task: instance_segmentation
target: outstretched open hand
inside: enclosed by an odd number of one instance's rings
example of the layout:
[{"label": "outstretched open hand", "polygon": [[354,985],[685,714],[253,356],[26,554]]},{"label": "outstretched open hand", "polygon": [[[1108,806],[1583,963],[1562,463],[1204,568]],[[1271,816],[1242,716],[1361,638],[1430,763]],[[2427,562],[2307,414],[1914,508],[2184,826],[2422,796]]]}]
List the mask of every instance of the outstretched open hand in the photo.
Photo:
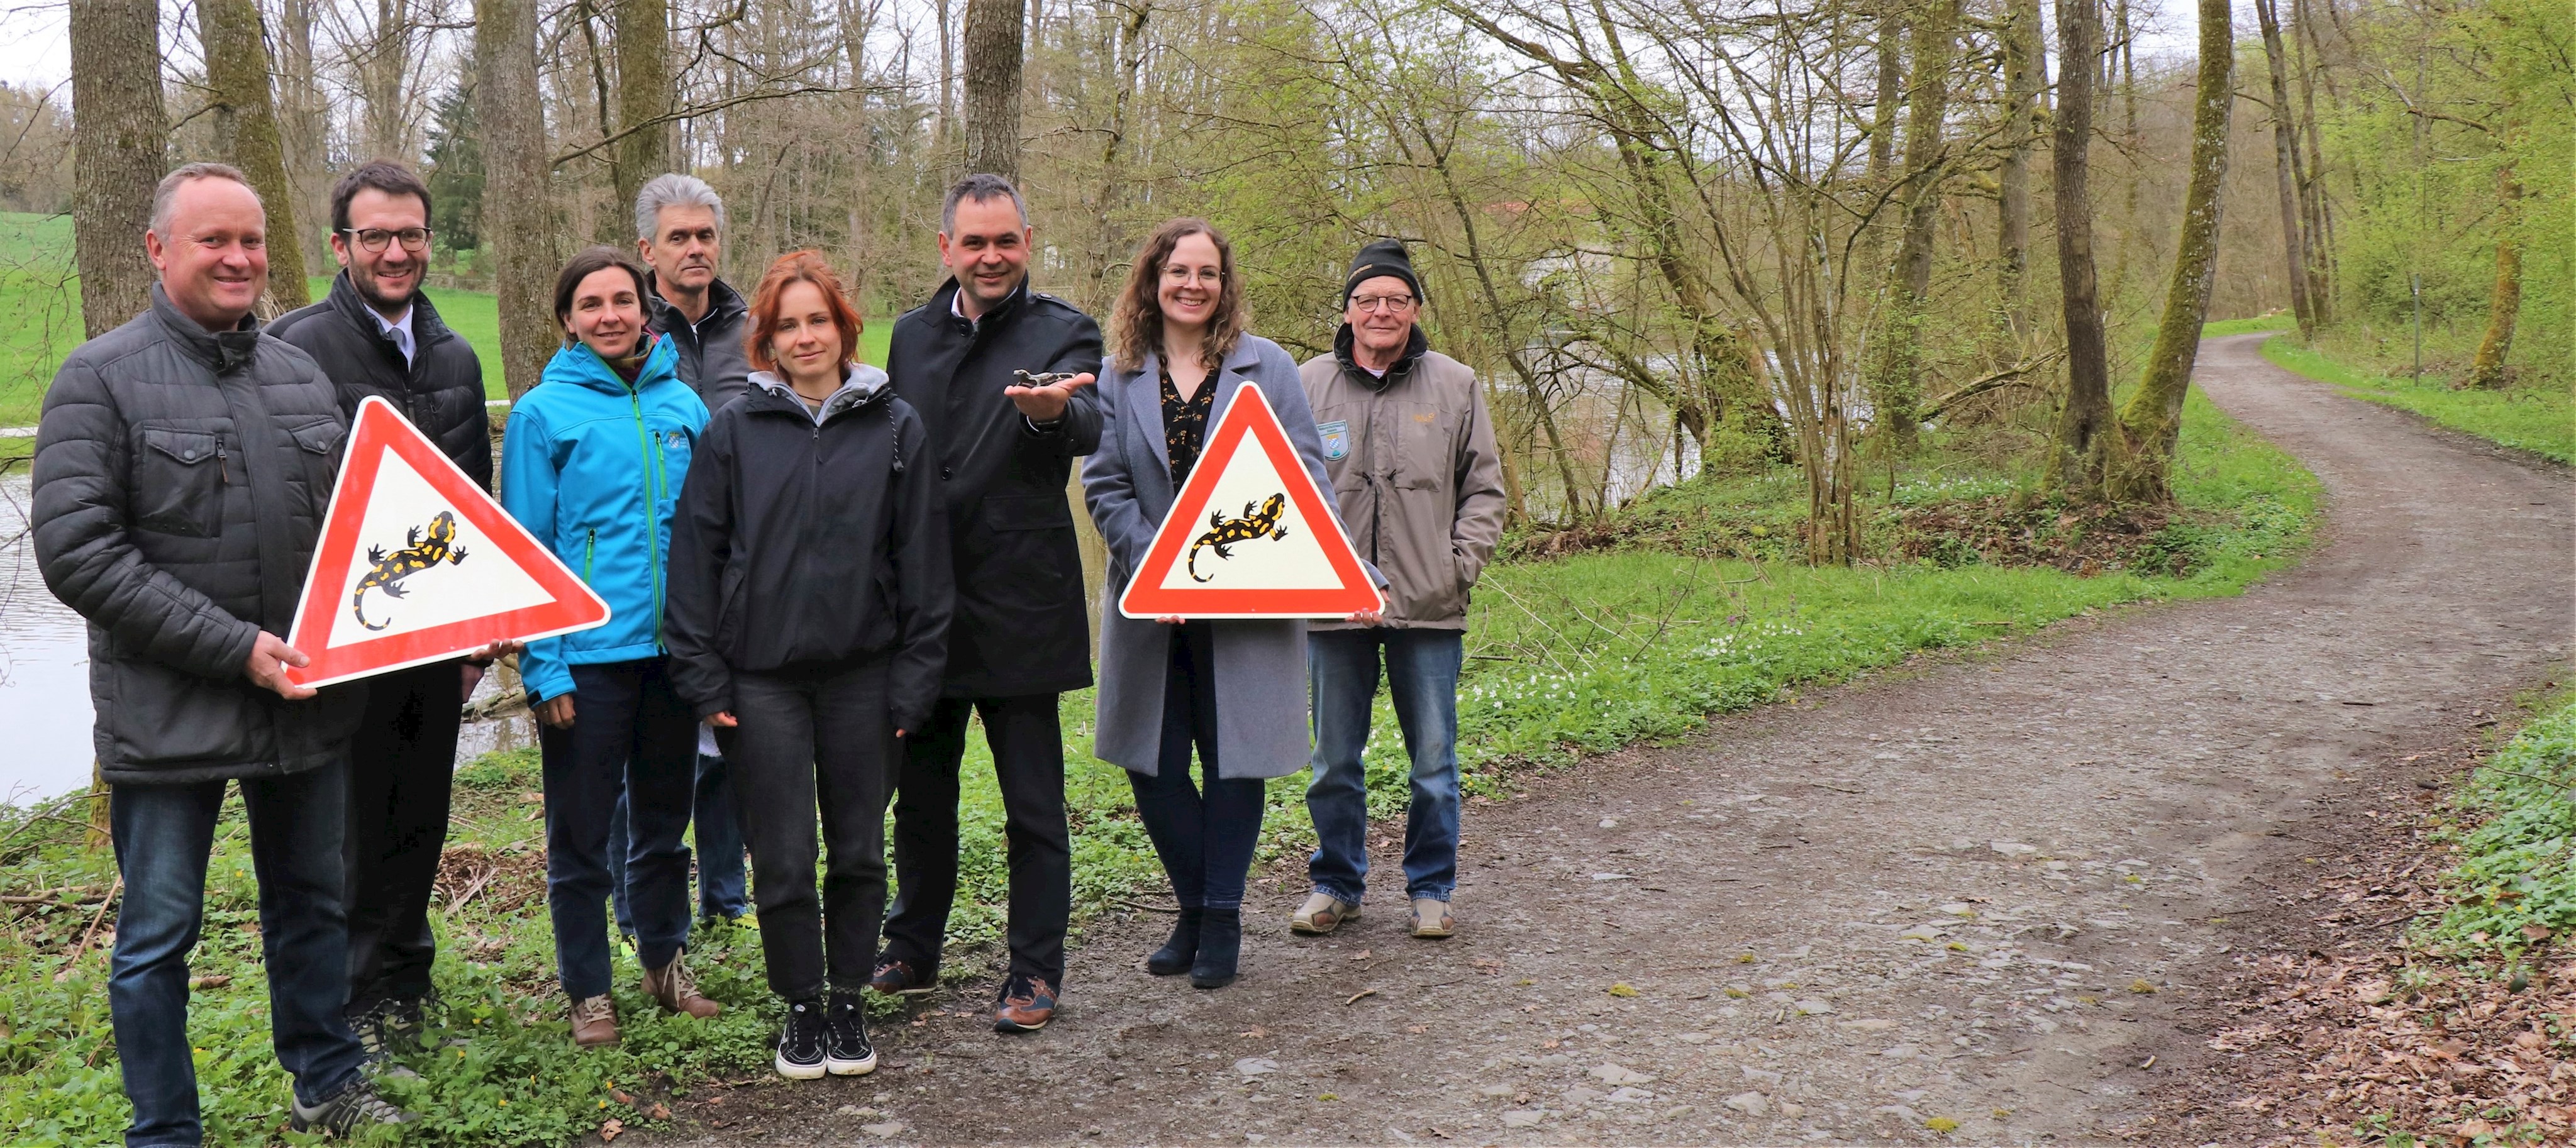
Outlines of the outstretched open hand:
[{"label": "outstretched open hand", "polygon": [[1088,371],[1042,386],[1010,385],[1004,391],[1021,413],[1034,422],[1051,422],[1061,418],[1074,392],[1095,382],[1097,377]]}]

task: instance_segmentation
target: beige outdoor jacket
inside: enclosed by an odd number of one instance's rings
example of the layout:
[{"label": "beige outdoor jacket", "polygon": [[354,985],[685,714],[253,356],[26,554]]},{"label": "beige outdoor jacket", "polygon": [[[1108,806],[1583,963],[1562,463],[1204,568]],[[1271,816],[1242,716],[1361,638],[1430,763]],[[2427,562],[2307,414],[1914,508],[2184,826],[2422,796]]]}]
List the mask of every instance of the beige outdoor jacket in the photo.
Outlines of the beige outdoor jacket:
[{"label": "beige outdoor jacket", "polygon": [[[1464,629],[1470,588],[1495,549],[1503,524],[1505,502],[1495,436],[1480,386],[1469,366],[1429,350],[1418,327],[1404,356],[1382,381],[1348,362],[1352,335],[1346,326],[1337,339],[1337,353],[1308,360],[1299,369],[1345,524],[1359,553],[1389,578],[1386,626]],[[1351,628],[1348,623],[1314,622],[1312,629]]]}]

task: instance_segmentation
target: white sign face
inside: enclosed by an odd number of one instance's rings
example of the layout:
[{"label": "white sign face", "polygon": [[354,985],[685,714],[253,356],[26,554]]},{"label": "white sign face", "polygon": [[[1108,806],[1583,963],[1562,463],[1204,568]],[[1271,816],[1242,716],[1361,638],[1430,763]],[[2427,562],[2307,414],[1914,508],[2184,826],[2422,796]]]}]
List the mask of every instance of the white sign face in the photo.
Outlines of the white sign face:
[{"label": "white sign face", "polygon": [[[1344,583],[1325,552],[1317,527],[1306,519],[1267,453],[1256,448],[1234,451],[1218,476],[1207,499],[1210,515],[1188,525],[1191,541],[1159,585],[1165,590],[1185,590],[1200,587],[1231,590],[1336,590]],[[1322,530],[1339,531],[1336,524],[1324,523]]]},{"label": "white sign face", "polygon": [[[336,636],[355,641],[413,632],[551,603],[555,597],[453,507],[400,454],[386,454],[358,531],[358,560],[351,562],[339,597],[352,611],[356,629]],[[410,569],[434,552],[437,560]]]}]

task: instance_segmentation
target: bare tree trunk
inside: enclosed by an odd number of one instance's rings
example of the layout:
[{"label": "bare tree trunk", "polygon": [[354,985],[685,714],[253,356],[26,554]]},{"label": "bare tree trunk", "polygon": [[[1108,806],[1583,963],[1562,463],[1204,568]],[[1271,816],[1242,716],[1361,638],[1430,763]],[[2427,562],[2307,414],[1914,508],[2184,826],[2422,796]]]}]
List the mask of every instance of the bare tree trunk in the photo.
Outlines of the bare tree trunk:
[{"label": "bare tree trunk", "polygon": [[2051,485],[2065,494],[2089,498],[2101,497],[2102,438],[2111,418],[2104,320],[2097,295],[2097,275],[2093,247],[2093,213],[2089,184],[2089,154],[2101,33],[2099,0],[2056,0],[2060,61],[2052,155],[2062,320],[2066,339],[2068,391],[2056,425],[2050,467]]},{"label": "bare tree trunk", "polygon": [[[328,125],[313,45],[314,0],[280,0],[275,91],[289,181],[294,190],[297,217],[308,226],[328,219]],[[317,257],[314,268],[320,269],[324,262]]]},{"label": "bare tree trunk", "polygon": [[1104,314],[1112,304],[1116,285],[1108,273],[1120,260],[1119,210],[1127,181],[1120,169],[1122,149],[1129,131],[1129,114],[1135,98],[1147,42],[1145,35],[1154,7],[1154,0],[1119,0],[1128,17],[1123,23],[1112,23],[1108,56],[1115,65],[1118,76],[1108,124],[1104,130],[1094,210],[1097,250],[1092,264],[1089,306]]},{"label": "bare tree trunk", "polygon": [[387,158],[410,162],[413,158],[409,136],[410,118],[416,109],[408,83],[412,77],[413,13],[410,0],[376,0],[372,33],[365,44],[354,47],[362,106],[360,149],[366,158]]},{"label": "bare tree trunk", "polygon": [[2321,135],[2316,114],[2311,70],[2322,76],[2322,41],[2305,17],[2305,0],[2293,0],[2298,45],[2304,65],[2294,70],[2299,82],[2302,129],[2307,156],[2302,182],[2304,256],[2311,306],[2316,324],[2321,328],[2332,321],[2332,253],[2333,229],[2324,176]]},{"label": "bare tree trunk", "polygon": [[2317,329],[2308,291],[2308,271],[2298,192],[2297,143],[2287,90],[2285,59],[2274,0],[2254,0],[2266,58],[2271,101],[2270,110],[2274,138],[2277,193],[2284,235],[2284,252],[2291,303],[2302,338],[2313,340]]},{"label": "bare tree trunk", "polygon": [[1996,361],[1999,366],[2014,360],[2030,326],[2026,285],[2031,211],[2030,160],[2042,122],[2036,111],[2038,93],[2046,82],[2039,0],[2007,0],[2003,42],[2006,92],[2004,113],[2008,126],[1998,180],[1998,294],[2002,320]]},{"label": "bare tree trunk", "polygon": [[1017,182],[1020,178],[1021,120],[1025,24],[1024,0],[966,0],[964,67],[965,168],[971,172],[989,172]]},{"label": "bare tree trunk", "polygon": [[494,278],[506,385],[512,401],[537,384],[544,365],[561,339],[551,314],[550,285],[556,258],[549,239],[555,230],[549,187],[543,105],[538,80],[534,0],[476,0],[475,65],[479,74],[474,88],[485,173],[482,222]]},{"label": "bare tree trunk", "polygon": [[2503,210],[2499,214],[2495,269],[2488,322],[2465,385],[2482,388],[2502,388],[2508,381],[2507,361],[2516,328],[2521,298],[2521,244],[2518,229],[2523,188],[2510,162],[2497,173]]},{"label": "bare tree trunk", "polygon": [[[1866,172],[1866,186],[1874,192],[1888,187],[1889,171],[1895,160],[1895,137],[1903,91],[1902,54],[1903,0],[1881,0],[1874,37],[1876,70],[1870,141]],[[1863,239],[1864,265],[1876,265],[1885,252],[1887,227],[1874,216]]]},{"label": "bare tree trunk", "polygon": [[1936,0],[1922,11],[1913,29],[1912,91],[1907,114],[1904,181],[1895,199],[1904,209],[1902,240],[1890,271],[1889,314],[1882,326],[1869,398],[1877,424],[1891,434],[1894,449],[1909,452],[1918,441],[1922,324],[1932,265],[1933,245],[1948,162],[1945,133],[1951,66],[1956,51],[1956,23],[1962,11],[1957,0]]},{"label": "bare tree trunk", "polygon": [[70,0],[69,19],[74,117],[74,238],[86,336],[96,337],[146,310],[155,273],[144,251],[142,236],[149,224],[154,187],[165,172],[169,125],[164,110],[155,0]]},{"label": "bare tree trunk", "polygon": [[[674,93],[671,72],[668,0],[615,0],[618,131],[633,129],[668,113]],[[629,219],[642,183],[670,168],[672,130],[666,123],[630,131],[617,145],[613,169],[619,221]]]},{"label": "bare tree trunk", "polygon": [[2159,502],[2171,501],[2169,475],[2181,415],[2216,269],[2228,140],[2234,100],[2231,0],[2199,0],[2199,59],[2189,176],[2175,261],[2156,338],[2138,385],[2121,411],[2114,458],[2108,475],[2110,492],[2117,498]]},{"label": "bare tree trunk", "polygon": [[953,0],[935,0],[936,24],[940,54],[937,123],[933,138],[935,146],[945,149],[956,136],[956,46],[954,32]]},{"label": "bare tree trunk", "polygon": [[265,301],[270,315],[306,305],[310,299],[292,186],[288,177],[271,88],[263,24],[257,0],[198,0],[197,6],[218,152],[245,174],[266,208],[269,280]]}]

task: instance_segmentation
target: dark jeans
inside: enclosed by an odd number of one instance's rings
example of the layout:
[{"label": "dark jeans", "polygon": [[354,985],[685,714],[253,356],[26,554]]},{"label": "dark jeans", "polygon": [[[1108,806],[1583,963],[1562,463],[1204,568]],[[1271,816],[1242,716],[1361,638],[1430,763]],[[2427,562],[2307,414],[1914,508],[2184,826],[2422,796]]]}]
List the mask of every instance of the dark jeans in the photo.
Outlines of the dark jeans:
[{"label": "dark jeans", "polygon": [[463,699],[461,672],[456,662],[439,662],[371,679],[368,710],[351,746],[343,849],[348,936],[349,1013],[357,1017],[385,1000],[417,1000],[429,994],[436,945],[427,913],[448,827],[451,790]]},{"label": "dark jeans", "polygon": [[[745,849],[734,804],[732,784],[724,756],[700,754],[697,759],[692,821],[698,889],[698,915],[705,920],[738,918],[747,911]],[[628,842],[626,802],[622,795],[611,821],[608,853],[616,923],[621,935],[632,936],[635,928],[625,885],[625,858]]]},{"label": "dark jeans", "polygon": [[1061,987],[1071,896],[1070,841],[1065,812],[1064,765],[1058,695],[1052,693],[1005,698],[941,700],[924,729],[908,735],[894,806],[894,856],[900,892],[885,928],[885,958],[908,961],[924,976],[935,976],[957,882],[960,771],[971,717],[980,711],[1004,806],[1009,878],[1008,943],[1013,974],[1042,978]]},{"label": "dark jeans", "polygon": [[[1157,773],[1151,776],[1131,771],[1128,775],[1142,821],[1181,906],[1232,909],[1240,907],[1264,812],[1265,784],[1261,778],[1220,778],[1212,626],[1202,621],[1175,626],[1169,666]],[[1197,748],[1204,789],[1192,782],[1189,770],[1193,742]]]},{"label": "dark jeans", "polygon": [[1310,633],[1310,662],[1315,746],[1307,802],[1319,841],[1308,866],[1314,887],[1347,902],[1361,902],[1367,870],[1366,841],[1368,815],[1363,753],[1368,740],[1382,654],[1395,712],[1410,759],[1410,798],[1403,861],[1408,897],[1448,900],[1454,888],[1460,820],[1456,695],[1463,654],[1463,630],[1369,628]]},{"label": "dark jeans", "polygon": [[[200,939],[205,878],[226,783],[221,780],[167,785],[118,784],[110,789],[114,849],[124,886],[107,993],[125,1091],[135,1111],[125,1139],[130,1148],[199,1145],[202,1133],[187,1021],[190,973],[187,956]],[[335,1094],[351,1080],[365,1054],[341,1014],[348,995],[346,922],[341,908],[346,766],[337,764],[291,775],[240,781],[248,816],[274,1050],[300,1101],[310,1106]]]},{"label": "dark jeans", "polygon": [[548,898],[562,986],[576,1000],[607,993],[612,975],[607,906],[613,888],[606,859],[609,823],[622,794],[628,802],[632,835],[626,855],[627,885],[636,912],[639,958],[649,969],[665,966],[679,953],[688,932],[689,850],[682,837],[690,815],[696,739],[694,710],[674,692],[661,657],[620,663],[573,665],[575,722],[567,730],[540,725],[548,852]]},{"label": "dark jeans", "polygon": [[[852,993],[867,985],[886,895],[884,818],[897,753],[887,691],[888,661],[876,658],[854,666],[767,674],[737,673],[734,688],[736,728],[717,732],[738,784],[740,817],[751,852],[759,927],[770,989],[792,1002],[820,997],[827,984]],[[826,863],[819,898],[816,885],[818,806]]]}]

